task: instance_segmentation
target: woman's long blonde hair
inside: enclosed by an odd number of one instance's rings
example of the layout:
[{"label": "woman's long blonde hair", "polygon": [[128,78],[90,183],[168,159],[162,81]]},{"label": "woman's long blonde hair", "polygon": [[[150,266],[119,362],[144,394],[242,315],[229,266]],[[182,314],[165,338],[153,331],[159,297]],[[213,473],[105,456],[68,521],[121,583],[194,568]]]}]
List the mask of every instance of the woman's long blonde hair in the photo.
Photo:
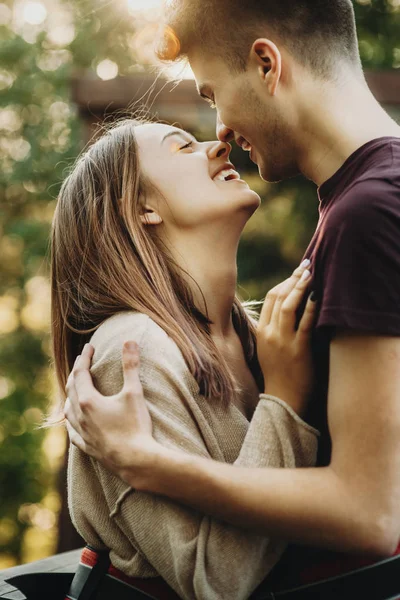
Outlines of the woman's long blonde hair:
[{"label": "woman's long blonde hair", "polygon": [[[147,314],[173,339],[181,351],[191,372],[205,397],[232,400],[236,389],[236,382],[226,362],[211,338],[209,319],[195,304],[189,287],[165,246],[157,235],[156,228],[144,225],[140,218],[145,201],[146,192],[151,184],[141,173],[134,128],[141,123],[130,118],[114,125],[79,158],[72,171],[62,185],[52,225],[51,248],[51,322],[54,363],[60,394],[60,416],[65,399],[65,386],[76,357],[96,329],[108,318],[121,311],[136,311]],[[256,376],[260,376],[256,355],[255,324],[237,297],[233,306],[234,325],[239,335],[249,364]]]}]

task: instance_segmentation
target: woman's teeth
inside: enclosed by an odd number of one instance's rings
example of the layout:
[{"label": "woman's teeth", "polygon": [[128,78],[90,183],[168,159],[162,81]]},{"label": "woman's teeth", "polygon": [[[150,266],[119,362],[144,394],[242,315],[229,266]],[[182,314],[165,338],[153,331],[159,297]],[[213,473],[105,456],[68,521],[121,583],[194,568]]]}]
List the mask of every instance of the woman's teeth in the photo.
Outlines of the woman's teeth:
[{"label": "woman's teeth", "polygon": [[241,178],[238,172],[233,169],[225,169],[221,171],[214,177],[214,180],[221,181],[237,180]]}]

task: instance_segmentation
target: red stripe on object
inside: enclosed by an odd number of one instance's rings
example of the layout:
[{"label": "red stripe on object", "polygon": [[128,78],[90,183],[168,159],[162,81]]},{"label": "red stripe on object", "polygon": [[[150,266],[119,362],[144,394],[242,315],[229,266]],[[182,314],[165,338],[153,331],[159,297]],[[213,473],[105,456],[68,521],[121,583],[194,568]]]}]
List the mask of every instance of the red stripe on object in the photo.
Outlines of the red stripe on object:
[{"label": "red stripe on object", "polygon": [[98,560],[98,553],[86,547],[82,550],[80,561],[80,562],[85,565],[90,567],[94,567]]}]

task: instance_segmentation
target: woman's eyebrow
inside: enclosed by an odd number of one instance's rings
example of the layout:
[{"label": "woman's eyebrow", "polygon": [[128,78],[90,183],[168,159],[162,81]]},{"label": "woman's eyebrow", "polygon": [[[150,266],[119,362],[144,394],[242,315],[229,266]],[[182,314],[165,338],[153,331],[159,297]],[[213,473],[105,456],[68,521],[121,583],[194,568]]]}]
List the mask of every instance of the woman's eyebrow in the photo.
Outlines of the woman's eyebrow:
[{"label": "woman's eyebrow", "polygon": [[161,144],[168,138],[175,135],[179,135],[183,137],[187,137],[191,140],[195,142],[197,141],[196,138],[188,133],[181,130],[173,130],[165,135],[161,142]]}]

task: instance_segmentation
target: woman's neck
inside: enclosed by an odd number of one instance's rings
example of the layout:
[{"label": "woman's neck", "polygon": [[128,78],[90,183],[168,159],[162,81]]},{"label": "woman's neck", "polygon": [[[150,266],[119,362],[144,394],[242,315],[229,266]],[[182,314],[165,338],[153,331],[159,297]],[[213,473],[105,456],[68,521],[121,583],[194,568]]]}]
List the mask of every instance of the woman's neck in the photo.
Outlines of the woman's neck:
[{"label": "woman's neck", "polygon": [[168,239],[168,245],[174,259],[184,274],[185,279],[191,290],[195,302],[200,311],[206,315],[212,323],[211,328],[212,336],[221,340],[230,336],[234,330],[232,318],[232,309],[236,291],[237,279],[237,257],[238,239],[230,240],[223,231],[219,230],[218,235],[211,236],[209,231],[179,233],[172,241]]}]

